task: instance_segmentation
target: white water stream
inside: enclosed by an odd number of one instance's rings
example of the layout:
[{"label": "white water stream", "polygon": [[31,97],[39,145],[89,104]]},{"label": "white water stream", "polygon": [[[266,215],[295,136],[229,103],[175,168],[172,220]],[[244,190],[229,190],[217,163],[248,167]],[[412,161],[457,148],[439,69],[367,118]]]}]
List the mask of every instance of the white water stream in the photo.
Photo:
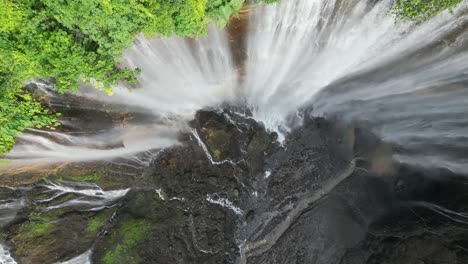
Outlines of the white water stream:
[{"label": "white water stream", "polygon": [[16,264],[17,262],[12,258],[10,253],[9,248],[1,244],[0,245],[0,264]]},{"label": "white water stream", "polygon": [[[177,143],[177,131],[188,131],[183,123],[191,119],[196,111],[205,107],[217,107],[223,103],[250,108],[255,119],[266,124],[270,130],[280,132],[280,139],[301,120],[297,114],[306,107],[313,107],[312,115],[338,116],[342,120],[364,122],[386,140],[406,147],[394,158],[422,165],[435,164],[458,172],[466,171],[467,160],[455,155],[468,145],[464,127],[468,122],[468,96],[467,87],[468,58],[465,27],[467,22],[466,4],[460,4],[452,14],[445,12],[421,24],[396,22],[388,13],[391,1],[283,0],[279,4],[255,6],[250,13],[246,44],[246,60],[240,65],[234,65],[228,34],[211,28],[208,35],[198,40],[189,40],[177,38],[147,40],[142,36],[138,37],[133,48],[125,53],[122,65],[143,70],[136,88],[130,93],[125,85],[115,87],[113,96],[107,96],[102,92],[84,90],[76,94],[81,97],[112,105],[125,105],[137,113],[150,114],[161,120],[171,120],[157,125],[147,124],[107,131],[90,136],[79,136],[57,133],[52,138],[37,133],[21,135],[21,141],[7,157],[13,159],[51,161],[79,161],[107,159],[131,155],[150,149],[164,148]],[[122,143],[119,147],[111,146],[117,141]]]},{"label": "white water stream", "polygon": [[51,197],[36,202],[41,203],[47,203],[67,194],[73,194],[77,196],[77,198],[68,200],[62,203],[52,206],[48,206],[45,211],[71,206],[79,206],[80,210],[93,211],[101,210],[108,206],[112,205],[116,201],[125,195],[130,189],[114,190],[105,191],[96,184],[95,183],[81,182],[74,182],[64,181],[59,183],[46,180],[46,184],[43,186],[48,189],[44,193],[52,193]]}]

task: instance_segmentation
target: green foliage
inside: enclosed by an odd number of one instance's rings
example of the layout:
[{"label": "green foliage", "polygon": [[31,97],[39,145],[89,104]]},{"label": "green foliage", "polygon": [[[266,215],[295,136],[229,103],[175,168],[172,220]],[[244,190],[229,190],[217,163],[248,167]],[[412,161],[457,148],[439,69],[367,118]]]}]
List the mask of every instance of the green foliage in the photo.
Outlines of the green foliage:
[{"label": "green foliage", "polygon": [[54,225],[50,223],[48,218],[43,216],[41,213],[37,212],[31,212],[28,217],[28,221],[24,223],[20,226],[20,231],[18,235],[17,234],[18,237],[22,236],[24,238],[31,239],[38,236],[42,235],[50,231],[54,226]]},{"label": "green foliage", "polygon": [[275,3],[281,1],[279,0],[260,0],[263,2],[269,4]]},{"label": "green foliage", "polygon": [[15,87],[16,89],[3,86],[5,82],[1,80],[2,76],[0,71],[0,154],[9,151],[15,142],[15,138],[24,131],[25,128],[30,127],[35,127],[40,128],[45,127],[53,129],[57,124],[57,115],[51,114],[48,110],[44,108],[28,94],[21,90],[21,84]]},{"label": "green foliage", "polygon": [[23,65],[28,73],[26,79],[32,76],[56,79],[55,87],[60,91],[73,90],[77,88],[79,79],[93,83],[97,87],[107,89],[121,80],[136,82],[134,70],[118,68],[123,50],[130,47],[135,35],[141,31],[151,36],[156,34],[167,36],[174,34],[194,37],[206,33],[206,26],[212,20],[218,18],[227,21],[230,15],[241,8],[245,0],[232,0],[228,1],[218,0],[211,1],[205,0],[41,0],[19,1],[15,0],[2,0],[0,6],[5,14],[4,18],[15,17],[2,25],[1,32],[5,42],[2,48],[2,54],[12,52],[24,59]]},{"label": "green foliage", "polygon": [[[194,37],[207,33],[207,24],[213,22],[219,27],[224,27],[232,15],[237,15],[246,0],[0,0],[0,87],[0,154],[9,151],[15,142],[15,138],[27,128],[34,127],[52,129],[59,125],[56,115],[46,109],[26,92],[22,88],[25,82],[35,77],[54,80],[56,88],[60,91],[76,90],[80,80],[93,85],[112,94],[110,87],[121,81],[132,83],[136,82],[135,75],[140,73],[140,69],[119,68],[122,51],[130,47],[136,34],[142,32],[149,36],[158,35],[167,36],[174,35]],[[406,20],[424,20],[463,1],[461,0],[395,0],[394,6],[391,11],[396,17]],[[259,0],[266,3],[273,3],[279,0]]]},{"label": "green foliage", "polygon": [[50,223],[46,223],[37,221],[31,221],[21,226],[20,233],[20,235],[17,235],[17,239],[21,239],[25,240],[30,241],[39,236],[45,235],[46,234],[50,232],[54,227],[54,225]]},{"label": "green foliage", "polygon": [[140,263],[139,258],[136,254],[132,254],[134,248],[139,242],[143,240],[145,235],[151,228],[151,223],[146,220],[140,219],[131,219],[122,223],[120,227],[112,232],[112,241],[119,241],[114,248],[109,250],[106,254],[103,259],[103,263],[108,264],[112,264],[123,263],[127,264],[136,263]]},{"label": "green foliage", "polygon": [[58,125],[56,116],[48,111],[22,89],[23,83],[35,77],[54,80],[56,88],[61,92],[77,89],[80,80],[112,93],[110,87],[121,81],[132,83],[136,82],[135,74],[139,73],[140,69],[129,69],[119,67],[122,51],[130,47],[136,34],[142,32],[149,36],[158,35],[167,36],[174,35],[195,37],[207,33],[207,25],[213,21],[219,26],[224,26],[232,14],[237,14],[245,0],[0,0],[0,76],[0,154],[10,150],[17,136],[29,127],[47,127],[52,128]]},{"label": "green foliage", "polygon": [[86,181],[93,182],[97,183],[98,182],[102,179],[102,175],[97,173],[94,173],[92,174],[80,176],[65,176],[66,179],[68,179],[76,181]]},{"label": "green foliage", "polygon": [[10,160],[6,160],[0,159],[0,165],[6,165],[10,164],[11,161]]},{"label": "green foliage", "polygon": [[[88,220],[106,214],[110,217],[112,211],[108,210],[96,214],[89,212],[84,212],[79,215],[66,216],[67,210],[63,208],[45,211],[43,206],[35,206],[28,216],[26,221],[19,223],[15,223],[16,227],[8,240],[14,245],[15,250],[15,254],[25,262],[30,263],[50,263],[54,258],[58,258],[57,252],[71,251],[76,250],[76,247],[83,249],[89,248],[96,235],[99,231],[99,227],[93,231],[87,229]],[[71,245],[63,242],[70,240],[70,236],[74,239]]]},{"label": "green foliage", "polygon": [[449,9],[462,2],[462,0],[395,0],[394,6],[391,11],[397,18],[405,20],[422,20],[427,19],[431,17],[444,10]]},{"label": "green foliage", "polygon": [[87,235],[93,238],[96,234],[103,226],[109,219],[111,216],[112,211],[105,211],[91,218],[88,222],[86,230]]},{"label": "green foliage", "polygon": [[245,2],[245,0],[208,0],[206,7],[206,12],[207,16],[210,20],[214,21],[216,25],[220,28],[225,26],[232,15],[237,16],[240,10]]}]

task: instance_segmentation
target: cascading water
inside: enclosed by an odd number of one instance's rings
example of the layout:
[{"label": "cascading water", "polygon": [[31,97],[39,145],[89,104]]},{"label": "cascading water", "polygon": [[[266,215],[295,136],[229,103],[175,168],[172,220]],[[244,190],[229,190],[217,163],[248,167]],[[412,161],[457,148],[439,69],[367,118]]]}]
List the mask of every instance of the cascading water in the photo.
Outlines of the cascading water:
[{"label": "cascading water", "polygon": [[[198,110],[208,107],[240,109],[247,108],[254,119],[264,124],[268,130],[277,132],[283,141],[291,130],[300,126],[303,115],[322,116],[369,128],[385,141],[395,146],[394,158],[404,163],[429,167],[444,168],[457,173],[466,174],[468,161],[464,153],[468,146],[466,131],[468,123],[468,52],[466,40],[468,20],[467,5],[463,3],[453,10],[453,14],[445,12],[423,23],[396,22],[388,13],[392,1],[340,0],[282,0],[277,5],[257,5],[249,12],[245,48],[245,59],[236,60],[228,33],[210,29],[208,36],[195,40],[177,38],[148,40],[142,36],[138,37],[133,48],[125,52],[122,66],[142,69],[136,85],[121,84],[115,88],[112,97],[86,86],[73,95],[75,102],[85,100],[91,103],[83,107],[115,114],[123,112],[135,119],[131,124],[113,124],[100,131],[85,131],[81,133],[34,130],[20,136],[18,145],[4,157],[13,160],[12,165],[26,163],[75,162],[105,160],[127,157],[141,161],[138,155],[147,152],[151,158],[157,150],[178,144],[178,132],[192,133],[213,165],[234,164],[230,160],[215,162],[198,134],[187,125]],[[53,200],[66,194],[74,194],[77,198],[48,208],[53,209],[78,205],[88,210],[105,207],[127,194],[128,189],[105,191],[92,183],[80,184],[67,182],[57,183],[49,182],[43,187],[54,194],[47,199]],[[228,208],[238,215],[243,215],[244,211],[226,198],[209,193],[204,199],[213,204]],[[294,219],[312,200],[304,200],[304,204],[292,210]],[[76,119],[62,119],[64,126],[72,127]],[[17,208],[22,207],[22,200],[7,201]],[[250,245],[253,249],[272,248],[259,243]],[[284,225],[272,231],[283,232],[290,224]],[[279,238],[283,233],[272,233],[268,237]],[[80,256],[89,262],[89,251]],[[269,169],[263,177],[267,179],[273,174]],[[54,93],[41,86],[53,99]],[[159,189],[159,197],[164,197]]]},{"label": "cascading water", "polygon": [[[84,86],[81,92],[75,93],[76,101],[84,99],[94,101],[94,108],[101,103],[108,105],[124,105],[133,114],[148,114],[154,117],[153,124],[144,123],[135,125],[130,128],[110,128],[103,133],[97,133],[87,136],[77,136],[54,132],[41,132],[34,134],[24,134],[19,138],[25,144],[19,144],[8,154],[6,158],[48,161],[83,161],[107,159],[139,153],[147,150],[167,147],[176,143],[177,139],[176,132],[185,130],[182,122],[190,120],[196,111],[204,107],[220,105],[224,100],[233,97],[233,89],[237,76],[232,64],[229,52],[229,48],[223,33],[219,33],[212,28],[208,36],[195,41],[176,38],[166,39],[157,38],[150,41],[141,36],[136,40],[134,48],[124,54],[125,59],[121,65],[133,68],[139,67],[143,72],[138,78],[138,87],[132,91],[125,85],[114,87],[114,96],[108,96],[104,93]],[[42,84],[42,89],[53,97],[53,93],[48,92]],[[120,143],[120,147],[112,147],[116,143]]]},{"label": "cascading water", "polygon": [[358,71],[371,63],[381,51],[386,49],[395,42],[401,31],[386,13],[390,4],[382,2],[373,6],[365,1],[282,1],[279,5],[261,6],[258,11],[254,12],[248,38],[248,54],[246,79],[243,90],[247,103],[253,110],[254,117],[266,123],[268,127],[275,129],[279,126],[287,127],[290,115],[297,111],[321,90],[334,81]]},{"label": "cascading water", "polygon": [[[141,69],[142,74],[138,76],[137,88],[130,94],[126,85],[115,87],[113,97],[100,96],[96,99],[106,102],[117,103],[133,106],[147,111],[157,116],[173,116],[180,119],[191,118],[196,111],[206,106],[216,106],[233,97],[237,77],[229,50],[229,45],[224,32],[217,32],[215,28],[211,27],[208,36],[195,40],[180,39],[176,37],[167,39],[159,38],[148,40],[142,36],[138,37],[132,49],[124,53],[124,59],[122,66]],[[87,93],[83,96],[91,96]]]},{"label": "cascading water", "polygon": [[466,173],[466,160],[462,151],[467,148],[466,136],[468,92],[466,88],[467,72],[466,25],[467,21],[466,4],[459,6],[452,15],[446,12],[424,23],[418,24],[395,22],[388,12],[391,1],[372,2],[368,1],[283,1],[280,5],[264,6],[255,12],[248,40],[247,76],[243,91],[248,104],[253,110],[253,116],[274,129],[291,125],[292,115],[302,107],[312,107],[311,115],[333,116],[351,122],[364,122],[386,141],[396,144],[399,152],[395,157],[402,162],[446,168],[458,173]]},{"label": "cascading water", "polygon": [[[463,126],[467,121],[465,117],[467,94],[464,83],[468,69],[464,27],[466,23],[465,4],[458,7],[453,15],[446,12],[424,23],[418,24],[397,22],[387,13],[391,3],[387,1],[286,1],[273,5],[260,5],[251,12],[247,36],[246,60],[242,62],[245,73],[239,72],[233,62],[226,33],[219,33],[212,28],[208,36],[196,41],[174,38],[149,40],[139,36],[133,49],[125,52],[123,65],[142,70],[137,87],[130,92],[125,85],[114,88],[115,95],[109,97],[101,92],[87,90],[79,93],[80,96],[108,104],[124,105],[136,113],[149,113],[157,118],[184,121],[190,120],[195,112],[204,107],[216,107],[224,103],[247,106],[255,119],[264,123],[270,130],[279,132],[281,137],[299,122],[302,108],[313,106],[312,115],[338,116],[349,121],[365,121],[386,140],[404,146],[396,158],[404,161],[425,164],[435,163],[458,172],[463,171],[466,162],[454,157],[456,151],[467,146],[455,145],[463,143]],[[88,137],[66,135],[57,133],[58,137],[66,137],[67,144],[55,142],[40,135],[22,135],[25,144],[20,144],[6,157],[27,159],[36,158],[73,161],[111,158],[169,146],[176,142],[175,133],[184,129],[182,125],[157,127],[143,124],[129,129],[114,130]],[[120,148],[97,149],[93,146],[108,142],[108,138],[121,138],[124,145]]]}]

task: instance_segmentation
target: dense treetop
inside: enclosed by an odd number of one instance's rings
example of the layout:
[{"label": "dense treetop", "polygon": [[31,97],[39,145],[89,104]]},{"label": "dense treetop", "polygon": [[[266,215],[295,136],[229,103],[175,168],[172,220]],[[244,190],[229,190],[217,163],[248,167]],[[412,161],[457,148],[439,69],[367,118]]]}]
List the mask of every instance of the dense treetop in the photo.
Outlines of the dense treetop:
[{"label": "dense treetop", "polygon": [[56,124],[56,117],[50,114],[26,93],[22,89],[23,83],[35,77],[55,79],[55,87],[60,91],[73,90],[77,89],[79,80],[93,83],[96,87],[110,91],[110,86],[120,80],[135,82],[134,69],[121,69],[116,66],[121,59],[121,54],[124,49],[130,47],[136,34],[142,32],[150,36],[155,35],[169,36],[174,35],[195,37],[204,34],[207,30],[207,24],[214,22],[219,26],[225,25],[231,15],[237,13],[245,0],[61,0],[0,0],[0,75],[0,153],[8,151],[14,142],[14,138],[27,127],[38,126],[52,126]]},{"label": "dense treetop", "polygon": [[394,6],[391,12],[399,18],[406,20],[420,20],[429,18],[442,11],[450,8],[462,2],[464,0],[394,0]]}]

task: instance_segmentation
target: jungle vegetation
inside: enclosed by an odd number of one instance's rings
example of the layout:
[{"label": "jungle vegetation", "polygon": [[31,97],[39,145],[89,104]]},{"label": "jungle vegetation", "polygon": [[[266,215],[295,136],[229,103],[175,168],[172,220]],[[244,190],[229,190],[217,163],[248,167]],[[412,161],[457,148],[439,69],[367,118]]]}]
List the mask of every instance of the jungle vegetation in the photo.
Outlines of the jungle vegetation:
[{"label": "jungle vegetation", "polygon": [[[55,88],[60,92],[76,90],[80,81],[91,84],[112,94],[111,86],[120,81],[135,82],[139,69],[118,68],[118,64],[122,59],[122,51],[131,46],[134,38],[141,31],[147,36],[166,36],[197,37],[206,33],[208,24],[213,22],[220,28],[225,26],[231,16],[237,14],[246,0],[0,0],[0,154],[9,151],[15,143],[15,138],[26,129],[32,127],[53,129],[59,125],[57,119],[59,115],[44,107],[22,87],[26,82],[34,78],[40,78],[53,81]],[[401,19],[417,20],[426,19],[461,2],[463,0],[396,0],[391,13]],[[267,3],[272,3],[279,0],[261,0]]]}]

